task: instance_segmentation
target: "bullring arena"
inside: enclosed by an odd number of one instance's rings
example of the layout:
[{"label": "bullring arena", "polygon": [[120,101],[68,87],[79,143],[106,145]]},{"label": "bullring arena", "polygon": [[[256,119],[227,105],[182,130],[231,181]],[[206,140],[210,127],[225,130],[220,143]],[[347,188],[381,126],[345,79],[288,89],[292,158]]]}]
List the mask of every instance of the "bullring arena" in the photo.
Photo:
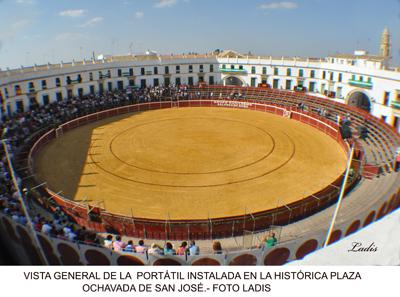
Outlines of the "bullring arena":
[{"label": "bullring arena", "polygon": [[72,130],[53,141],[41,150],[35,164],[38,180],[47,182],[48,187],[55,192],[62,190],[64,196],[76,201],[86,200],[90,205],[99,205],[109,212],[148,219],[183,220],[210,219],[237,216],[273,209],[300,200],[325,188],[339,177],[345,169],[346,157],[342,147],[332,138],[305,124],[272,114],[241,109],[217,107],[195,107],[191,108],[172,108],[118,116],[92,123]]},{"label": "bullring arena", "polygon": [[[67,99],[40,106],[34,112],[16,113],[14,120],[7,122],[2,150],[3,166],[12,178],[6,182],[19,186],[20,206],[27,204],[34,225],[23,219],[24,209],[14,205],[13,213],[0,213],[1,234],[24,263],[47,264],[164,265],[280,265],[302,258],[325,245],[327,233],[341,190],[344,196],[328,245],[359,231],[400,207],[399,182],[396,160],[400,139],[397,129],[364,108],[365,99],[345,102],[316,92],[272,87],[268,84],[250,87],[242,85],[247,79],[240,76],[221,66],[243,58],[230,51],[219,56],[190,57],[189,63],[201,59],[204,64],[220,58],[220,84],[199,82],[195,85],[124,87],[126,77],[118,76],[118,68],[110,70],[106,77],[99,77],[93,93],[90,80],[68,82],[65,91]],[[146,245],[172,243],[175,249],[182,242],[195,240],[200,249],[200,254],[169,255],[113,250],[104,247],[104,237],[110,234],[116,239],[120,235],[123,241],[144,239]],[[279,237],[277,244],[267,248],[262,246],[262,239],[273,232]],[[56,223],[73,230],[67,234],[62,231],[48,231],[37,226],[48,225],[56,230]],[[314,67],[311,61],[289,60],[294,68]],[[214,253],[210,246],[217,240],[224,246],[222,253]],[[109,65],[120,65],[116,61],[86,66],[102,69]],[[350,137],[344,131],[344,121],[349,122]],[[247,63],[256,63],[261,57],[250,57]],[[172,57],[158,57],[169,65]],[[361,92],[359,88],[348,91],[350,97],[356,92]],[[360,127],[369,132],[365,138]],[[72,76],[66,66],[62,71]],[[134,63],[149,63],[147,59]],[[170,80],[169,74],[165,74],[166,82]],[[112,88],[105,92],[104,85]]]}]

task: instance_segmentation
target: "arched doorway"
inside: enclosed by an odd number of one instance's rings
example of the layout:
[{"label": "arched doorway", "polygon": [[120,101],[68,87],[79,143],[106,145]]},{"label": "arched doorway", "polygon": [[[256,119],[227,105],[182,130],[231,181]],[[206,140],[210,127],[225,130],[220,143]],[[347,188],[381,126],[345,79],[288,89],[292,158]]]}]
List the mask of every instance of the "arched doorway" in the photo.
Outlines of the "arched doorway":
[{"label": "arched doorway", "polygon": [[229,86],[240,86],[240,88],[244,84],[242,80],[237,77],[233,76],[229,76],[224,79],[224,85]]},{"label": "arched doorway", "polygon": [[350,106],[354,106],[361,109],[365,110],[369,112],[371,111],[371,102],[369,97],[363,92],[359,91],[354,91],[356,92],[351,93],[348,99],[348,105]]}]

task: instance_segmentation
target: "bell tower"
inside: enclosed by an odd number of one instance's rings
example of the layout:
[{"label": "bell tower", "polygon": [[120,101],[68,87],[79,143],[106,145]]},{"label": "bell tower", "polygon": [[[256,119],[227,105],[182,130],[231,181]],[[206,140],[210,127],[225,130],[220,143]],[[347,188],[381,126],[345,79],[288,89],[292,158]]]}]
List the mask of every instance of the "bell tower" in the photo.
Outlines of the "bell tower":
[{"label": "bell tower", "polygon": [[385,60],[388,62],[390,60],[391,56],[391,37],[389,31],[389,30],[386,26],[385,29],[383,31],[381,38],[380,51],[380,55],[385,58]]}]

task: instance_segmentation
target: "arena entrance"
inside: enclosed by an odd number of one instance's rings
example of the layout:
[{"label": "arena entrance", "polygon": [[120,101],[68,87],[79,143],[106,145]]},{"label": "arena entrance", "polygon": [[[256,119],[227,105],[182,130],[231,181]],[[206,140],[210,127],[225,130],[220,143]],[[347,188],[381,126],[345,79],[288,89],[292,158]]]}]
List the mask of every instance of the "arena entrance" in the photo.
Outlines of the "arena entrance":
[{"label": "arena entrance", "polygon": [[223,79],[225,87],[226,86],[238,86],[240,87],[244,85],[244,82],[239,78],[234,76],[230,76]]},{"label": "arena entrance", "polygon": [[352,93],[351,93],[348,99],[348,105],[350,106],[354,106],[361,109],[365,110],[369,112],[371,111],[371,103],[370,99],[364,92],[360,91],[356,91]]}]

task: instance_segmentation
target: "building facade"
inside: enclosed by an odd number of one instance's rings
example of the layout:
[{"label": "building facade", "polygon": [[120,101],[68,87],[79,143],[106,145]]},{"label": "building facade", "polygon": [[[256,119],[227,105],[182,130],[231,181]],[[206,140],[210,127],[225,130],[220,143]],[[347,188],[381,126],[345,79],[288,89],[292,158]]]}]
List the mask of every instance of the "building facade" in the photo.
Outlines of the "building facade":
[{"label": "building facade", "polygon": [[141,87],[163,85],[196,85],[200,83],[245,86],[260,86],[305,92],[339,102],[355,106],[367,110],[376,117],[380,118],[400,132],[400,70],[387,68],[387,57],[369,55],[363,51],[357,51],[352,55],[336,55],[321,59],[309,58],[244,55],[230,50],[202,55],[167,55],[117,56],[96,60],[46,65],[2,71],[0,73],[0,85],[1,115],[11,114],[18,111],[27,111],[33,103],[41,105],[71,97],[124,89],[130,86]]}]

